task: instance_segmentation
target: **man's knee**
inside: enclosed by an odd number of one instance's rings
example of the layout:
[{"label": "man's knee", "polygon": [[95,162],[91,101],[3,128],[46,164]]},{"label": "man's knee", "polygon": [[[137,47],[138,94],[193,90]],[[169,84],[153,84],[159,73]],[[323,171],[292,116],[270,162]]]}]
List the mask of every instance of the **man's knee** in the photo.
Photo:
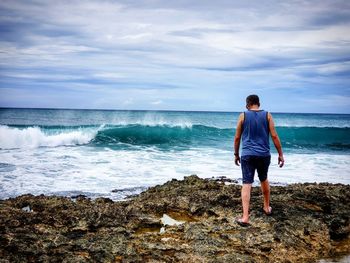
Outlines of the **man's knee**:
[{"label": "man's knee", "polygon": [[268,181],[267,180],[267,176],[261,179],[259,177],[260,180],[261,185],[262,184],[266,184]]},{"label": "man's knee", "polygon": [[259,179],[261,183],[264,183],[267,179],[267,173],[265,174],[258,174]]}]

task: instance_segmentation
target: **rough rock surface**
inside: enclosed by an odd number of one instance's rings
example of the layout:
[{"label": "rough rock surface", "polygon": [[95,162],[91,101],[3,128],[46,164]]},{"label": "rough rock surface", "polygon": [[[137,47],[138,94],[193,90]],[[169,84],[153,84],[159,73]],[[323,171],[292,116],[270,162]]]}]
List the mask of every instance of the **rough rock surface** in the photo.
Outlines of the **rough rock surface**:
[{"label": "rough rock surface", "polygon": [[[26,195],[11,199],[0,201],[0,262],[315,262],[319,259],[341,254],[350,254],[350,186],[337,184],[297,184],[284,187],[272,186],[272,196],[273,216],[266,216],[262,211],[262,196],[259,188],[253,188],[251,203],[251,227],[240,227],[233,220],[241,214],[240,186],[226,183],[222,180],[201,179],[196,176],[188,176],[183,181],[173,180],[163,185],[150,188],[137,196],[125,201],[116,202],[103,198],[91,200],[81,196],[73,199],[63,197]],[[166,214],[174,219],[186,222],[180,225],[166,226],[160,234],[162,226],[160,218]]]}]

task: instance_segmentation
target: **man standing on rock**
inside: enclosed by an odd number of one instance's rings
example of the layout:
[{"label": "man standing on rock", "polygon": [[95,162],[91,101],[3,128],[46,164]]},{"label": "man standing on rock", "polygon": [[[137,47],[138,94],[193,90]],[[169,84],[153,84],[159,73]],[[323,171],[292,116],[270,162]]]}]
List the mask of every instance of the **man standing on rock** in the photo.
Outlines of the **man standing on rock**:
[{"label": "man standing on rock", "polygon": [[[239,116],[234,142],[234,146],[235,164],[239,166],[241,162],[242,175],[243,179],[243,184],[241,193],[243,210],[243,217],[235,219],[237,223],[242,226],[249,226],[249,209],[251,190],[254,179],[255,170],[257,170],[258,176],[261,183],[261,187],[264,199],[263,212],[267,215],[271,215],[272,209],[270,206],[270,185],[267,176],[271,158],[269,142],[269,134],[270,134],[279,155],[278,160],[279,167],[284,166],[284,159],[281,144],[277,132],[276,132],[272,115],[268,112],[259,109],[260,107],[259,97],[256,95],[249,95],[246,99],[246,106],[247,110]],[[242,153],[240,158],[239,151],[241,139],[242,137]]]}]

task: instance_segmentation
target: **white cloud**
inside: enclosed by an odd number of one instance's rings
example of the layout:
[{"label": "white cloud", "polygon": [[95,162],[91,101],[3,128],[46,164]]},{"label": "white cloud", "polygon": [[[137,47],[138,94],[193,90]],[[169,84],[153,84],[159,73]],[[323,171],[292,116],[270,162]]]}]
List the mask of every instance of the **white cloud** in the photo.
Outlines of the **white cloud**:
[{"label": "white cloud", "polygon": [[163,101],[161,100],[155,100],[157,101],[153,101],[149,104],[154,105],[159,105],[163,103]]},{"label": "white cloud", "polygon": [[[350,11],[349,3],[342,1],[323,1],[316,4],[312,1],[215,1],[186,2],[180,1],[138,1],[134,4],[129,1],[17,1],[2,0],[0,4],[0,25],[7,29],[0,41],[0,64],[3,69],[1,75],[15,88],[25,78],[32,89],[40,80],[47,85],[61,87],[63,92],[67,89],[100,89],[115,90],[119,97],[117,105],[132,106],[181,108],[188,97],[194,109],[202,109],[211,101],[218,101],[210,105],[218,109],[223,104],[230,111],[236,95],[242,96],[251,90],[266,92],[271,89],[277,92],[289,90],[292,95],[295,87],[306,90],[311,87],[323,96],[332,93],[343,95],[350,79],[346,74],[349,68],[350,36],[348,32],[350,20],[346,18]],[[108,91],[104,91],[105,96],[109,96]]]},{"label": "white cloud", "polygon": [[124,75],[120,73],[110,72],[103,72],[99,73],[93,74],[94,77],[104,79],[112,80],[116,80],[123,79],[124,77]]},{"label": "white cloud", "polygon": [[134,103],[134,99],[133,98],[129,98],[125,100],[122,104],[123,106],[127,106],[135,104]]},{"label": "white cloud", "polygon": [[308,98],[302,99],[305,103],[320,107],[321,108],[328,107],[326,108],[331,107],[335,105],[338,105],[345,108],[346,107],[350,107],[350,96],[345,96],[347,95],[342,96],[334,94],[330,94],[330,95],[318,97],[316,98]]}]

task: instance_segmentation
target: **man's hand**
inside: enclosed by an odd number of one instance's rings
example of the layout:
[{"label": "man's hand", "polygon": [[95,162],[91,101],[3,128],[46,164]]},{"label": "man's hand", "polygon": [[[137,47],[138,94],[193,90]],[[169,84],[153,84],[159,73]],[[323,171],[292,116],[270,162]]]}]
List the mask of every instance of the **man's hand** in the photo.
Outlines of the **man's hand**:
[{"label": "man's hand", "polygon": [[280,168],[282,168],[284,164],[284,159],[283,155],[280,155],[278,158],[278,164]]},{"label": "man's hand", "polygon": [[240,164],[240,159],[239,155],[235,155],[235,163],[238,167]]}]

